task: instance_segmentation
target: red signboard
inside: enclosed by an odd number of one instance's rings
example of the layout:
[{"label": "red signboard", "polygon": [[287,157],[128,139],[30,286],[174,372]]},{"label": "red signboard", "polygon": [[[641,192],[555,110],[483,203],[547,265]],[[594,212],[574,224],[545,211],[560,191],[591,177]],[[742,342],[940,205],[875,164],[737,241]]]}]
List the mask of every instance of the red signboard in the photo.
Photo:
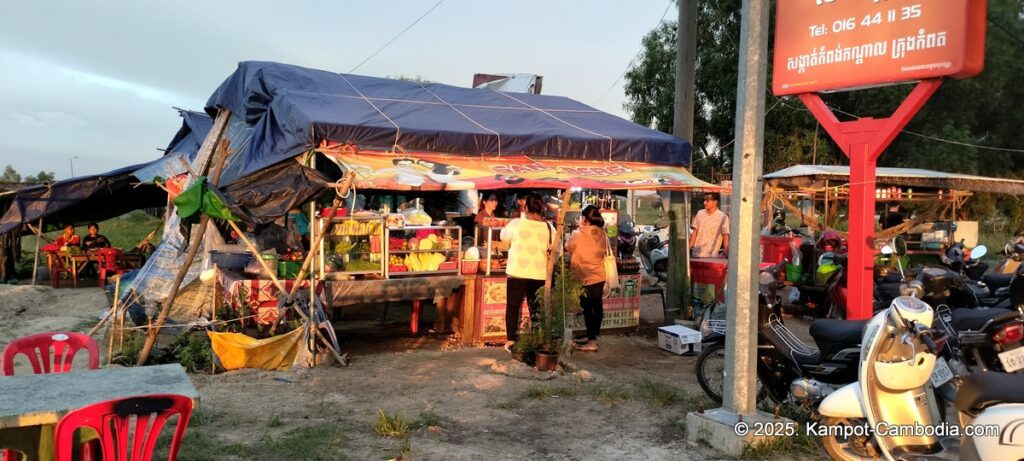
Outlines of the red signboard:
[{"label": "red signboard", "polygon": [[845,90],[939,77],[967,78],[976,75],[983,69],[987,0],[777,0],[774,58],[773,91],[777,96],[835,90]]}]

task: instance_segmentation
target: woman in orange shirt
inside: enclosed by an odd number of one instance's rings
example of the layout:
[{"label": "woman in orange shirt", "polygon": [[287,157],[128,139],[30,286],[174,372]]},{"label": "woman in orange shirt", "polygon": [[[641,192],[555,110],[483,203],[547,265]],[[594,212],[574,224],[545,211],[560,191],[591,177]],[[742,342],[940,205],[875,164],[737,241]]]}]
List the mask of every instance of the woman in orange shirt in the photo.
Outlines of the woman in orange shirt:
[{"label": "woman in orange shirt", "polygon": [[604,265],[604,258],[609,249],[609,239],[603,228],[604,221],[598,208],[593,205],[587,205],[582,211],[579,222],[580,230],[570,238],[566,246],[566,251],[571,253],[570,268],[574,276],[584,284],[584,293],[580,298],[580,303],[583,310],[588,340],[576,346],[576,350],[594,352],[598,350],[597,339],[603,319],[603,294],[606,277]]}]

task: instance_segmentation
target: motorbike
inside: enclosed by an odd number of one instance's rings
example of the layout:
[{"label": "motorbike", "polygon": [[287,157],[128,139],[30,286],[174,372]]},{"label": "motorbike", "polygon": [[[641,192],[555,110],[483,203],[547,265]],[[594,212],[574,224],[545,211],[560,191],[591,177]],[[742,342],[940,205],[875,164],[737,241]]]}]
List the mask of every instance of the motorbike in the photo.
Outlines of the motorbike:
[{"label": "motorbike", "polygon": [[[844,385],[854,381],[859,360],[861,331],[867,321],[852,321],[821,319],[810,323],[810,334],[817,347],[806,344],[784,325],[777,296],[779,274],[788,261],[784,260],[776,265],[763,269],[760,274],[758,317],[758,346],[757,373],[760,384],[759,394],[779,403],[787,402],[813,409],[822,398]],[[711,398],[720,399],[723,391],[725,332],[725,305],[719,303],[706,310],[701,319],[704,346],[696,364],[698,383]]]},{"label": "motorbike", "polygon": [[1001,253],[1005,257],[1003,261],[996,265],[993,271],[994,274],[1012,274],[1016,272],[1022,261],[1024,261],[1024,232],[1018,232],[1010,243],[1007,243]]},{"label": "motorbike", "polygon": [[889,307],[877,313],[865,326],[857,382],[852,383],[825,397],[817,409],[822,419],[807,430],[808,434],[820,436],[827,453],[835,460],[890,459],[958,459],[971,460],[1024,459],[1024,440],[1013,432],[1024,422],[1024,395],[1019,391],[1024,385],[1024,376],[982,371],[967,377],[957,392],[955,404],[962,427],[941,423],[940,401],[931,390],[948,377],[937,371],[939,349],[934,338],[944,338],[944,330],[933,328],[934,312],[931,306],[919,297],[925,290],[919,277],[907,285],[908,294],[895,298]]},{"label": "motorbike", "polygon": [[656,277],[659,282],[667,282],[668,278],[668,241],[662,241],[658,233],[665,226],[660,226],[658,222],[652,226],[643,226],[641,235],[637,244],[637,248],[641,262],[645,271],[652,279]]}]

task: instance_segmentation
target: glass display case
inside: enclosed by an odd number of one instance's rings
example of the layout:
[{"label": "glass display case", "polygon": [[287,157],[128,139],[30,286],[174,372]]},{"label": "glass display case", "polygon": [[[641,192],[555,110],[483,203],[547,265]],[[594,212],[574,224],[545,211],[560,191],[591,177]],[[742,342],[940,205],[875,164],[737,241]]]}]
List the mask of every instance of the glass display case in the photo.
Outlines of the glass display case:
[{"label": "glass display case", "polygon": [[506,269],[508,254],[508,246],[500,241],[500,232],[508,220],[495,220],[497,221],[486,225],[477,224],[475,228],[475,244],[479,248],[482,266],[481,268],[485,275],[498,274],[504,274]]},{"label": "glass display case", "polygon": [[347,279],[355,275],[384,277],[386,273],[384,240],[385,230],[383,218],[375,216],[367,217],[344,217],[320,218],[320,223],[329,218],[330,224],[319,249],[319,271],[325,279]]},{"label": "glass display case", "polygon": [[458,226],[404,226],[404,227],[386,227],[385,251],[387,255],[386,274],[387,278],[445,274],[460,274],[462,266],[462,254],[461,250],[462,228]]}]

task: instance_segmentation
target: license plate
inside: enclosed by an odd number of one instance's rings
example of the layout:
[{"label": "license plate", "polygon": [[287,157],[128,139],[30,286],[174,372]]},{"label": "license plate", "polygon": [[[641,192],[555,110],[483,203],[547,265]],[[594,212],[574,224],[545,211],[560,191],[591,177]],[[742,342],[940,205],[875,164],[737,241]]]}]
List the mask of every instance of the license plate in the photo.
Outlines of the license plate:
[{"label": "license plate", "polygon": [[931,377],[931,382],[934,388],[941,386],[953,378],[953,374],[947,363],[946,359],[939,356],[936,360]]},{"label": "license plate", "polygon": [[1016,349],[997,354],[999,359],[1003,365],[1005,372],[1012,373],[1022,369],[1024,369],[1024,347],[1019,347]]}]

